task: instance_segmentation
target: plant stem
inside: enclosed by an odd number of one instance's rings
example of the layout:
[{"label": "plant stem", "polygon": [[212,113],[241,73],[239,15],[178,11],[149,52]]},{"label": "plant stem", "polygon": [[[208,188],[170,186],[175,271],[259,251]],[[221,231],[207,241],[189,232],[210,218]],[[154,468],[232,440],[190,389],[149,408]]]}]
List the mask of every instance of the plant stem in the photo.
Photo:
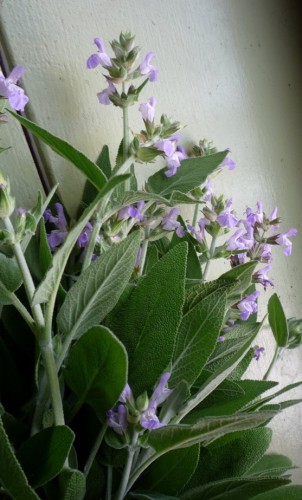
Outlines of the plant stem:
[{"label": "plant stem", "polygon": [[103,223],[99,220],[96,220],[86,251],[83,263],[82,270],[83,272],[90,264],[92,259],[93,253],[99,232]]},{"label": "plant stem", "polygon": [[107,423],[105,422],[102,426],[100,431],[97,437],[84,467],[84,475],[87,477],[99,449],[103,440],[103,438],[107,429]]},{"label": "plant stem", "polygon": [[112,500],[112,466],[108,465],[107,468],[107,477],[106,494],[106,499],[104,500]]},{"label": "plant stem", "polygon": [[14,293],[11,293],[10,297],[11,301],[11,304],[15,307],[26,322],[34,334],[35,336],[37,333],[36,328],[36,324],[33,318],[26,308]]},{"label": "plant stem", "polygon": [[192,226],[195,227],[196,225],[198,215],[199,211],[199,203],[196,203],[194,210],[194,213],[192,222]]},{"label": "plant stem", "polygon": [[142,276],[146,259],[148,248],[149,241],[148,239],[150,232],[150,228],[146,227],[148,228],[145,228],[145,238],[142,245],[142,249],[140,261],[139,266],[139,270],[138,275],[141,276]]},{"label": "plant stem", "polygon": [[61,395],[58,375],[51,341],[46,343],[42,341],[39,344],[44,365],[48,381],[51,397],[54,416],[55,425],[64,425],[65,422],[64,417],[63,407]]},{"label": "plant stem", "polygon": [[[129,123],[128,108],[127,103],[122,109],[123,111],[123,161],[124,163],[127,159],[129,155]],[[125,180],[125,190],[128,191],[130,190],[130,179]],[[125,84],[123,81],[122,88],[123,93],[127,93],[125,91]]]},{"label": "plant stem", "polygon": [[132,440],[128,450],[128,455],[127,460],[125,465],[121,482],[119,489],[116,496],[115,500],[123,500],[127,491],[128,483],[129,478],[132,466],[134,456],[136,449],[137,441],[139,434],[135,429],[133,432]]},{"label": "plant stem", "polygon": [[271,362],[264,376],[263,375],[263,380],[267,380],[270,373],[278,358],[282,350],[281,348],[277,346],[275,350],[275,352]]},{"label": "plant stem", "polygon": [[[39,335],[43,335],[44,333],[45,322],[41,306],[39,304],[34,306],[32,304],[33,297],[35,292],[35,286],[30,272],[25,258],[21,247],[20,243],[15,241],[12,246],[13,246],[13,251],[16,259],[23,278],[24,285],[26,293],[32,312],[37,328],[39,332]],[[11,234],[15,236],[14,228],[9,218],[7,217],[2,220],[4,220],[4,224],[6,228]]]},{"label": "plant stem", "polygon": [[206,281],[210,265],[211,260],[214,255],[215,251],[217,237],[213,235],[209,251],[209,256],[204,269],[202,277],[203,281]]}]

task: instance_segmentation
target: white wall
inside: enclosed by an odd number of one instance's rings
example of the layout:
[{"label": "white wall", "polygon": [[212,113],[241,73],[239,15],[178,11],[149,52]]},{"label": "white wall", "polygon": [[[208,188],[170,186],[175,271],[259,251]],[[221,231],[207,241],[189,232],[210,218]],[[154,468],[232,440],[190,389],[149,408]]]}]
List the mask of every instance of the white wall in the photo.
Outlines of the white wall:
[{"label": "white wall", "polygon": [[[121,137],[122,122],[119,110],[99,105],[95,94],[105,87],[100,71],[85,70],[85,61],[93,50],[92,40],[96,35],[107,41],[117,37],[121,29],[135,32],[143,54],[152,49],[156,55],[154,62],[160,69],[158,82],[150,85],[143,95],[143,100],[155,94],[158,101],[158,116],[163,112],[187,125],[183,132],[184,143],[207,137],[219,148],[230,147],[238,168],[232,172],[224,172],[217,181],[217,190],[233,197],[239,214],[262,199],[269,212],[275,205],[279,206],[285,229],[296,226],[300,231],[295,241],[293,254],[289,259],[277,251],[272,274],[276,284],[275,290],[281,297],[288,316],[302,317],[301,224],[301,164],[302,150],[301,131],[302,75],[300,55],[302,42],[300,26],[301,2],[291,0],[127,0],[3,0],[1,10],[2,33],[6,49],[12,56],[15,63],[24,65],[26,69],[24,84],[31,100],[29,114],[42,125],[69,141],[94,159],[104,143],[108,143],[114,156]],[[290,409],[272,422],[276,433],[272,448],[292,457],[296,464],[302,466],[302,405]],[[46,151],[48,167],[60,183],[62,194],[71,212],[82,187],[81,179],[66,162]],[[282,385],[301,379],[302,349],[284,355],[272,378],[278,378]],[[272,354],[272,341],[265,329],[261,341],[266,348],[266,356],[253,367],[257,375],[264,373]],[[138,131],[142,125],[135,106],[130,113],[132,130]],[[28,182],[18,190],[20,199],[28,191],[28,200],[32,198],[32,191]],[[15,174],[25,175],[20,158],[16,162]],[[302,483],[302,469],[294,472],[295,481]],[[147,172],[149,167],[142,167],[142,178]],[[289,396],[301,397],[299,390]]]}]

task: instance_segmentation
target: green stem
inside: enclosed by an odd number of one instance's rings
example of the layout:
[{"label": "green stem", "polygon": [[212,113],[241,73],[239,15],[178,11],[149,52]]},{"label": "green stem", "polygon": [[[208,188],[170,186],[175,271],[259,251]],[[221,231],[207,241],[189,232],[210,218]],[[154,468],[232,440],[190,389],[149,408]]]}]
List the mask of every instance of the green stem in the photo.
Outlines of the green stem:
[{"label": "green stem", "polygon": [[282,351],[282,349],[281,348],[277,346],[275,350],[275,352],[271,362],[264,376],[263,375],[263,380],[267,380],[269,375],[277,360],[279,356]]},{"label": "green stem", "polygon": [[107,468],[107,477],[106,494],[106,500],[112,500],[112,466],[108,465]]},{"label": "green stem", "polygon": [[51,396],[54,418],[55,425],[64,425],[65,422],[64,417],[63,407],[57,370],[51,341],[46,343],[42,341],[39,344],[44,365],[48,381]]},{"label": "green stem", "polygon": [[87,477],[99,449],[103,440],[103,438],[107,429],[107,423],[104,423],[102,426],[91,451],[84,468],[84,475]]},{"label": "green stem", "polygon": [[215,251],[217,237],[215,236],[212,237],[211,245],[209,250],[209,254],[208,259],[205,266],[202,277],[203,281],[206,281],[209,270],[211,259],[213,258]]},{"label": "green stem", "polygon": [[[128,106],[126,105],[122,108],[123,112],[123,161],[124,163],[127,159],[129,155],[129,123]],[[125,180],[125,190],[128,191],[130,190],[130,179]],[[124,81],[122,87],[123,93],[127,93],[125,91],[125,84]]]},{"label": "green stem", "polygon": [[35,336],[37,333],[36,328],[36,324],[33,318],[26,308],[14,293],[11,293],[10,297],[11,301],[11,304],[15,307],[26,322],[34,334]]},{"label": "green stem", "polygon": [[116,496],[115,500],[123,500],[125,496],[127,491],[129,478],[136,449],[137,442],[139,434],[135,429],[133,432],[132,440],[128,450],[128,455],[127,460],[125,464],[122,478],[120,486]]},{"label": "green stem", "polygon": [[102,225],[102,223],[100,220],[96,220],[91,236],[89,243],[87,247],[83,263],[82,270],[83,271],[90,265],[93,254],[93,253],[97,239],[98,236]]},{"label": "green stem", "polygon": [[194,213],[192,222],[192,226],[195,227],[196,225],[197,220],[199,212],[199,203],[196,203],[194,210]]},{"label": "green stem", "polygon": [[[24,285],[26,293],[32,312],[36,325],[40,335],[44,335],[44,331],[45,323],[43,314],[41,306],[39,304],[34,306],[32,304],[33,297],[35,292],[35,286],[30,272],[25,258],[20,244],[16,240],[13,244],[13,251],[16,259],[23,278]],[[15,236],[14,228],[9,218],[7,217],[2,220],[4,220],[4,224],[6,228],[11,234]]]},{"label": "green stem", "polygon": [[150,232],[150,228],[146,227],[148,228],[145,228],[145,238],[142,245],[142,249],[140,261],[139,266],[139,270],[138,275],[141,276],[142,276],[145,264],[148,248],[149,241],[148,239]]}]

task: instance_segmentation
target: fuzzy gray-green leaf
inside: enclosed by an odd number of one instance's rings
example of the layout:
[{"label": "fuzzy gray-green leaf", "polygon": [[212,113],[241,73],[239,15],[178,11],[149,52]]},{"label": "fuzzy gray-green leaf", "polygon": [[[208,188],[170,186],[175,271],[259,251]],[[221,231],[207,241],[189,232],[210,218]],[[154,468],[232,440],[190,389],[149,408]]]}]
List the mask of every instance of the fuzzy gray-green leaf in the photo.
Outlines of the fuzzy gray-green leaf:
[{"label": "fuzzy gray-green leaf", "polygon": [[100,323],[116,304],[120,296],[129,280],[134,268],[140,240],[139,232],[136,232],[118,244],[113,245],[108,251],[103,254],[82,273],[77,281],[69,291],[61,308],[57,317],[57,322],[60,332],[64,335],[69,335],[75,338],[79,336],[91,326]]}]

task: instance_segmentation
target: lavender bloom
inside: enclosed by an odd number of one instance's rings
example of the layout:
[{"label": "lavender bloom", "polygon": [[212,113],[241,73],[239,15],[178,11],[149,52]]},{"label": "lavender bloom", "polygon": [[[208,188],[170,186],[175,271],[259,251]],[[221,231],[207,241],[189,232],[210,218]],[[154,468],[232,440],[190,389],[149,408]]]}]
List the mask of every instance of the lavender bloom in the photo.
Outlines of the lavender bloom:
[{"label": "lavender bloom", "polygon": [[142,210],[144,206],[144,203],[145,202],[141,201],[136,204],[136,207],[132,205],[122,208],[118,213],[118,220],[126,220],[130,218],[137,219],[141,222],[144,218],[144,214],[141,213],[141,209]]},{"label": "lavender bloom", "polygon": [[259,290],[255,292],[245,297],[244,299],[237,303],[237,308],[241,311],[240,318],[240,319],[244,321],[248,319],[250,315],[257,312],[257,305],[256,301],[260,294]]},{"label": "lavender bloom", "polygon": [[226,243],[227,247],[226,245],[227,250],[245,250],[250,249],[254,246],[255,240],[254,242],[253,229],[252,227],[249,223],[245,222],[246,232],[245,234],[243,228],[240,228],[232,235]]},{"label": "lavender bloom", "polygon": [[98,52],[93,54],[89,57],[85,66],[89,69],[93,69],[99,65],[104,66],[112,66],[111,60],[107,52],[104,44],[100,39],[96,37],[94,40],[94,42],[98,49]]},{"label": "lavender bloom", "polygon": [[161,225],[164,230],[171,231],[176,230],[176,232],[177,236],[181,238],[184,237],[184,231],[182,225],[176,220],[174,219],[177,217],[178,213],[178,209],[176,208],[172,208],[170,212],[165,216],[163,218]]},{"label": "lavender bloom", "polygon": [[149,79],[152,83],[153,82],[157,80],[158,69],[149,63],[154,56],[154,52],[148,52],[143,61],[140,65],[139,68],[142,75],[147,75]]},{"label": "lavender bloom", "polygon": [[232,266],[234,267],[241,264],[245,263],[245,260],[247,256],[247,253],[245,252],[242,253],[234,255],[231,256],[230,259]]},{"label": "lavender bloom", "polygon": [[258,252],[258,256],[260,257],[260,261],[263,262],[267,262],[267,263],[272,261],[271,245],[267,244],[261,244],[259,249]]},{"label": "lavender bloom", "polygon": [[267,266],[257,271],[253,276],[253,281],[256,283],[260,283],[264,286],[264,290],[266,290],[268,285],[274,286],[272,281],[270,280],[266,274],[266,273],[272,269],[272,267],[271,265],[267,265]]},{"label": "lavender bloom", "polygon": [[98,99],[101,104],[106,105],[110,105],[111,103],[111,101],[109,97],[115,93],[116,91],[116,89],[113,83],[111,82],[109,82],[109,84],[107,88],[97,94]]},{"label": "lavender bloom", "polygon": [[261,354],[263,354],[265,350],[265,348],[263,347],[258,347],[258,345],[255,349],[255,353],[254,356],[257,361],[260,359]]},{"label": "lavender bloom", "polygon": [[226,157],[220,165],[220,167],[228,166],[228,170],[233,170],[236,166],[235,162],[230,157]]},{"label": "lavender bloom", "polygon": [[285,247],[283,250],[284,255],[289,256],[291,255],[292,249],[292,243],[289,239],[288,237],[291,236],[295,236],[297,232],[297,229],[293,228],[291,228],[291,229],[284,233],[280,233],[276,239],[277,244]]},{"label": "lavender bloom", "polygon": [[93,229],[93,226],[88,222],[85,226],[84,230],[82,232],[79,237],[77,241],[78,246],[81,248],[86,248],[90,240]]},{"label": "lavender bloom", "polygon": [[123,404],[119,404],[118,406],[112,409],[107,412],[107,420],[108,426],[114,429],[114,431],[121,435],[126,431],[128,426],[127,415],[127,410],[126,408]]},{"label": "lavender bloom", "polygon": [[258,201],[257,204],[257,212],[254,212],[249,208],[246,209],[247,221],[250,223],[248,224],[254,225],[257,221],[257,223],[262,224],[263,222],[263,206],[261,201]]},{"label": "lavender bloom", "polygon": [[16,66],[11,72],[6,79],[0,70],[0,95],[8,100],[11,107],[17,111],[23,112],[26,104],[28,103],[29,99],[25,94],[23,89],[16,85],[18,80],[21,78],[24,72],[24,68],[20,66]]},{"label": "lavender bloom", "polygon": [[205,238],[205,226],[210,224],[210,221],[206,218],[202,218],[198,221],[199,231],[194,228],[193,226],[189,225],[187,226],[190,231],[191,231],[199,242],[202,242]]},{"label": "lavender bloom", "polygon": [[131,389],[128,383],[127,383],[121,394],[119,398],[119,402],[123,403],[127,403],[127,401],[129,401],[134,398],[133,397]]},{"label": "lavender bloom", "polygon": [[211,179],[208,178],[206,182],[205,188],[205,192],[203,196],[203,200],[206,202],[210,201],[213,193],[213,187]]},{"label": "lavender bloom", "polygon": [[227,203],[224,211],[223,211],[217,216],[217,220],[221,227],[233,228],[237,225],[239,221],[238,220],[231,211],[232,203],[233,205],[233,201],[231,198]]},{"label": "lavender bloom", "polygon": [[225,337],[223,336],[219,336],[217,340],[219,342],[224,342],[225,341]]},{"label": "lavender bloom", "polygon": [[146,102],[148,103],[142,103],[139,107],[139,111],[141,112],[143,120],[151,122],[155,121],[154,120],[155,110],[156,100],[154,97],[150,97],[150,99]]},{"label": "lavender bloom", "polygon": [[54,206],[58,216],[53,216],[51,210],[47,209],[44,214],[44,220],[55,225],[57,229],[51,231],[47,236],[47,241],[52,252],[64,241],[67,236],[68,232],[67,223],[64,213],[63,207],[61,203],[56,203]]},{"label": "lavender bloom", "polygon": [[150,430],[158,428],[167,425],[160,422],[156,414],[157,407],[166,400],[172,391],[166,387],[166,385],[171,375],[169,372],[165,372],[161,377],[159,382],[154,391],[151,397],[147,410],[143,412],[141,416],[140,423],[143,427]]}]

